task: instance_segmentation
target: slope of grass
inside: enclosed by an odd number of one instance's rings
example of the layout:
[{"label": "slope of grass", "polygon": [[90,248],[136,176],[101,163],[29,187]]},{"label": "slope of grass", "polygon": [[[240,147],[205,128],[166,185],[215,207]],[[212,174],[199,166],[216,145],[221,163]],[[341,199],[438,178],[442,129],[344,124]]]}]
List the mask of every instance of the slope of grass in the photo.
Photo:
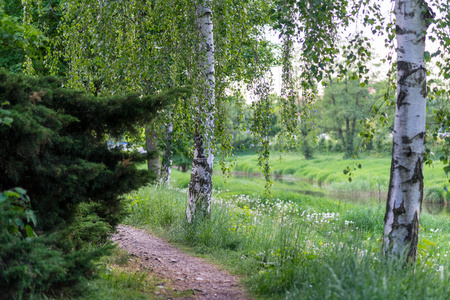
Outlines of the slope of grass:
[{"label": "slope of grass", "polygon": [[[312,180],[326,184],[328,188],[336,190],[353,191],[387,191],[390,172],[390,157],[385,157],[375,156],[353,159],[343,159],[341,154],[317,154],[314,159],[306,160],[300,154],[274,153],[271,159],[271,165],[274,175]],[[424,179],[425,188],[438,188],[442,189],[448,182],[442,163],[437,162],[432,166],[424,166]],[[260,173],[256,154],[244,154],[236,156],[236,161],[232,168],[232,172],[241,172],[249,174],[256,174]],[[348,177],[343,174],[343,170],[349,167],[352,173],[352,182],[348,182]],[[357,167],[361,164],[361,168]]]}]

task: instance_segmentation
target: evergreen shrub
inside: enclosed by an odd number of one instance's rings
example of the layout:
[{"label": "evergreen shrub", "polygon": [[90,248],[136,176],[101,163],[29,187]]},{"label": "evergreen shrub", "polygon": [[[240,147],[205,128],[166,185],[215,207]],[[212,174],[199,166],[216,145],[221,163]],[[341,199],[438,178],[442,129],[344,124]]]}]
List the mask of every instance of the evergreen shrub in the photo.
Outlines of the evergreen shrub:
[{"label": "evergreen shrub", "polygon": [[[150,121],[162,107],[167,106],[175,97],[182,97],[188,93],[189,89],[179,88],[153,96],[143,96],[136,94],[103,98],[94,97],[81,92],[64,88],[64,80],[53,77],[34,78],[0,71],[0,103],[8,103],[8,116],[14,121],[8,126],[0,125],[1,146],[0,151],[0,191],[14,190],[17,186],[23,187],[31,199],[30,204],[37,221],[33,226],[37,236],[27,236],[19,231],[14,233],[5,229],[15,205],[2,205],[0,212],[0,297],[19,298],[31,293],[55,293],[65,287],[73,285],[92,275],[95,269],[92,260],[100,257],[108,249],[107,238],[125,214],[123,195],[154,180],[154,174],[136,168],[135,164],[145,160],[146,156],[137,152],[124,152],[119,148],[107,149],[106,137],[118,137],[127,132],[138,132],[138,127]],[[16,219],[24,220],[28,216],[20,215]]]}]

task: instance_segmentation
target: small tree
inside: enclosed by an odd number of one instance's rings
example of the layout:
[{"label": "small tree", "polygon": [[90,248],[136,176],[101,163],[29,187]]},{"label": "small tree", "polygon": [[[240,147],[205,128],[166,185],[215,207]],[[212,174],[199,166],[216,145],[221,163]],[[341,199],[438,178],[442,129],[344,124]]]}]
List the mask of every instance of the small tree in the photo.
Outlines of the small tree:
[{"label": "small tree", "polygon": [[357,80],[351,80],[345,79],[341,82],[335,82],[326,87],[324,97],[318,101],[321,113],[321,126],[325,131],[334,133],[342,144],[345,152],[345,157],[351,157],[355,154],[356,148],[354,144],[360,130],[359,122],[365,118],[370,110],[369,95],[367,88],[362,88]]}]

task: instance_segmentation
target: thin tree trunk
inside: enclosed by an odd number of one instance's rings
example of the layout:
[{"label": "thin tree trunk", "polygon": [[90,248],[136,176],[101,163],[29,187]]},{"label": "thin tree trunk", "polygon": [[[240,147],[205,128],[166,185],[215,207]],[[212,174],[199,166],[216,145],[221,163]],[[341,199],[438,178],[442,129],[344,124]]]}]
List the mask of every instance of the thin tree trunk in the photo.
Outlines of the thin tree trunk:
[{"label": "thin tree trunk", "polygon": [[350,120],[349,117],[346,117],[346,126],[345,133],[346,147],[344,148],[345,154],[345,155],[347,158],[352,156],[353,141],[353,137],[351,134],[350,124]]},{"label": "thin tree trunk", "polygon": [[168,186],[170,184],[171,176],[172,161],[173,151],[172,147],[173,145],[172,135],[173,131],[173,123],[171,122],[167,125],[166,129],[165,142],[165,149],[163,153],[163,155],[161,167],[160,182]]},{"label": "thin tree trunk", "polygon": [[390,180],[385,219],[383,247],[383,253],[390,258],[399,257],[406,254],[408,262],[416,262],[420,213],[423,196],[423,176],[422,171],[424,151],[426,104],[427,91],[426,80],[426,67],[424,59],[425,39],[427,27],[427,21],[434,16],[423,0],[396,0],[395,6],[396,24],[398,67],[397,98],[396,107]]},{"label": "thin tree trunk", "polygon": [[310,160],[311,156],[311,152],[307,138],[307,135],[302,136],[304,137],[303,146],[303,152],[305,159],[306,160]]},{"label": "thin tree trunk", "polygon": [[[215,102],[215,79],[214,56],[214,43],[213,32],[212,13],[209,0],[198,0],[196,4],[197,23],[200,35],[200,55],[202,71],[201,73],[204,78],[199,79],[203,82],[200,87],[203,95],[203,102],[198,98],[198,106],[199,114],[197,121],[194,137],[194,157],[189,188],[188,203],[186,214],[186,218],[189,223],[196,217],[208,217],[210,213],[212,186],[212,177],[214,157],[212,146],[213,138],[214,119],[213,114]],[[206,121],[202,116],[206,116]]]},{"label": "thin tree trunk", "polygon": [[160,171],[159,164],[159,159],[158,140],[157,133],[155,129],[151,126],[149,125],[145,128],[146,134],[146,146],[147,154],[148,170],[151,171],[155,172],[156,177],[158,180]]},{"label": "thin tree trunk", "polygon": [[345,152],[347,148],[346,139],[345,139],[341,128],[338,128],[338,132],[339,138],[340,138],[343,145],[344,150]]}]

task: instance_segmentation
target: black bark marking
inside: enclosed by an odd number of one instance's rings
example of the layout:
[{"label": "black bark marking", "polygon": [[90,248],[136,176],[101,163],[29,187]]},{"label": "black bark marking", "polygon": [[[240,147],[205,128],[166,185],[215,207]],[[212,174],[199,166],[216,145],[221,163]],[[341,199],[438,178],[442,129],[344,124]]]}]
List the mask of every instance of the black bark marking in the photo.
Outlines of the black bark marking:
[{"label": "black bark marking", "polygon": [[402,136],[402,144],[404,144],[408,145],[412,143],[413,139],[411,139],[407,136]]},{"label": "black bark marking", "polygon": [[408,235],[405,240],[410,242],[409,250],[407,256],[407,261],[410,263],[415,263],[417,258],[418,233],[419,231],[419,219],[418,214],[416,211],[415,214],[411,224],[408,224],[407,228],[408,230]]},{"label": "black bark marking", "polygon": [[413,42],[415,45],[422,43],[426,42],[425,41],[425,36],[422,37],[418,39]]},{"label": "black bark marking", "polygon": [[[399,71],[401,70],[406,72],[404,73],[409,73],[412,69],[412,64],[409,62],[402,61],[398,61],[397,66]],[[399,83],[401,83],[401,77],[399,80]]]},{"label": "black bark marking", "polygon": [[406,211],[404,204],[404,202],[403,200],[401,204],[398,208],[394,208],[393,210],[394,214],[394,218],[399,216],[407,212]]},{"label": "black bark marking", "polygon": [[425,98],[426,98],[428,94],[427,89],[427,85],[425,80],[422,84],[422,88],[420,94]]},{"label": "black bark marking", "polygon": [[398,71],[404,71],[403,75],[398,79],[398,84],[401,85],[405,85],[406,83],[407,78],[416,73],[423,70],[423,74],[422,72],[418,74],[418,75],[414,80],[419,84],[425,83],[426,85],[425,79],[426,73],[426,69],[424,66],[420,66],[417,68],[413,69],[413,65],[409,62],[402,61],[398,61],[397,65],[398,67]]},{"label": "black bark marking", "polygon": [[417,139],[415,138],[423,139],[425,135],[425,132],[421,132],[414,136],[415,137],[410,138],[407,136],[402,136],[402,144],[403,144],[407,145],[412,144],[413,140]]},{"label": "black bark marking", "polygon": [[412,64],[409,62],[402,61],[398,61],[398,72],[403,71],[403,75],[398,79],[398,84],[399,86],[404,85],[406,80],[412,73]]},{"label": "black bark marking", "polygon": [[412,34],[416,34],[416,31],[414,30],[408,30],[404,29],[397,25],[396,26],[396,33],[397,35]]},{"label": "black bark marking", "polygon": [[414,169],[413,174],[410,180],[406,181],[408,183],[421,183],[421,188],[419,189],[423,189],[423,178],[422,167],[422,163],[421,159],[418,159],[416,163],[416,165]]},{"label": "black bark marking", "polygon": [[407,13],[404,14],[405,19],[410,19],[414,18],[415,14],[414,10],[413,12]]},{"label": "black bark marking", "polygon": [[384,220],[385,226],[386,226],[388,219],[388,215],[390,214],[391,210],[391,208],[389,202],[390,201],[393,188],[393,182],[395,165],[398,162],[394,159],[394,155],[395,143],[392,148],[392,152],[391,157],[392,157],[391,162],[390,175],[390,179],[388,193],[386,204],[386,211]]},{"label": "black bark marking", "polygon": [[[405,98],[407,97],[407,93],[403,91],[400,91],[397,99],[397,107],[399,108],[403,105],[407,103],[405,103],[404,102]],[[409,103],[406,104],[410,105],[409,104]]]},{"label": "black bark marking", "polygon": [[402,170],[407,172],[408,170],[409,172],[409,169],[402,165],[399,165],[394,168],[397,169]]},{"label": "black bark marking", "polygon": [[407,157],[411,157],[412,155],[412,148],[410,147],[408,147],[406,155]]}]

